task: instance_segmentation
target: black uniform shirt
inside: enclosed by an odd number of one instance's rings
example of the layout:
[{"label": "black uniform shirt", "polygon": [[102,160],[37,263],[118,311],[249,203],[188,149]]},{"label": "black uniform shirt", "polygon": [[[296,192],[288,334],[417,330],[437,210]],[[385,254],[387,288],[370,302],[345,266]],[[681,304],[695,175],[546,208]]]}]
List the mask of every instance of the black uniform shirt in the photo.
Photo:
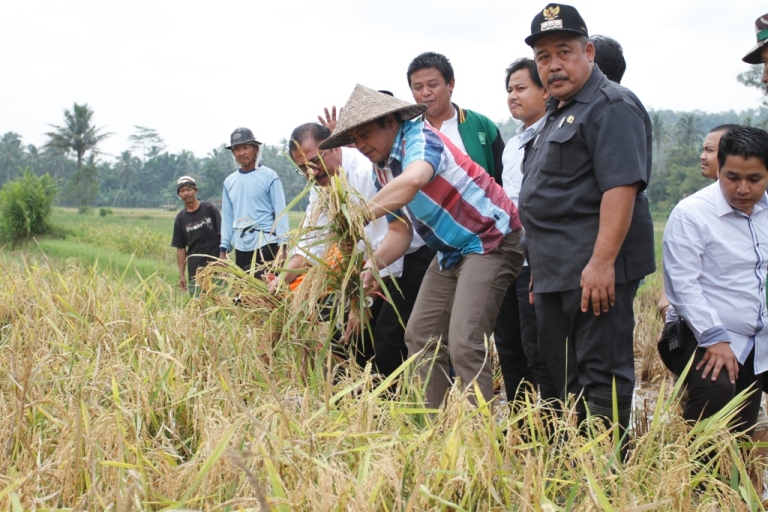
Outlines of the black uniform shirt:
[{"label": "black uniform shirt", "polygon": [[534,291],[538,293],[555,292],[579,289],[582,271],[590,260],[598,232],[601,200],[604,192],[614,187],[641,183],[635,199],[631,226],[615,263],[615,283],[620,284],[640,279],[655,271],[653,228],[646,191],[651,171],[652,144],[650,119],[640,100],[629,90],[611,81],[595,66],[588,81],[568,103],[559,108],[556,98],[549,98],[546,123],[527,145],[523,171],[524,177],[519,200],[519,209],[526,236],[525,243],[534,281]]}]

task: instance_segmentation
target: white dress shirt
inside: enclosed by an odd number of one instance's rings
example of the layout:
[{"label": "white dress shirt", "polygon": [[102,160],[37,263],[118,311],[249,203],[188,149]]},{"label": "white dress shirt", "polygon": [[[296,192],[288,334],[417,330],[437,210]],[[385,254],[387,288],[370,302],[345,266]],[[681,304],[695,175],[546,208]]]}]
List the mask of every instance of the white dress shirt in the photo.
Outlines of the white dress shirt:
[{"label": "white dress shirt", "polygon": [[502,161],[503,165],[502,178],[503,187],[507,195],[517,207],[523,176],[521,166],[524,156],[524,146],[531,140],[538,129],[544,122],[546,116],[541,116],[543,117],[526,128],[522,124],[518,127],[514,136],[510,138],[506,145],[502,155]]},{"label": "white dress shirt", "polygon": [[[341,166],[345,174],[346,179],[352,190],[358,194],[362,200],[368,200],[376,194],[376,190],[373,180],[373,174],[372,163],[356,149],[341,147],[342,159]],[[328,233],[321,229],[328,221],[326,213],[322,212],[317,216],[316,229],[304,233],[294,253],[304,257],[314,264],[322,257],[325,251],[325,245],[324,240]],[[365,226],[365,232],[373,249],[377,249],[388,230],[388,223],[385,217],[381,217]],[[306,228],[305,222],[312,217],[314,208],[319,207],[318,194],[315,186],[310,191],[309,204],[301,227]],[[403,261],[401,258],[379,272],[382,277],[390,275],[396,277],[401,276]],[[361,241],[357,244],[361,250],[365,250],[365,243]]]},{"label": "white dress shirt", "polygon": [[718,181],[678,203],[669,218],[663,236],[663,256],[664,280],[667,296],[674,310],[667,318],[671,320],[678,315],[684,319],[693,332],[700,346],[707,347],[719,342],[727,342],[742,365],[754,346],[755,352],[755,375],[768,370],[768,315],[766,311],[766,276],[768,257],[768,199],[766,195],[755,205],[750,216],[732,208],[723,195]]}]

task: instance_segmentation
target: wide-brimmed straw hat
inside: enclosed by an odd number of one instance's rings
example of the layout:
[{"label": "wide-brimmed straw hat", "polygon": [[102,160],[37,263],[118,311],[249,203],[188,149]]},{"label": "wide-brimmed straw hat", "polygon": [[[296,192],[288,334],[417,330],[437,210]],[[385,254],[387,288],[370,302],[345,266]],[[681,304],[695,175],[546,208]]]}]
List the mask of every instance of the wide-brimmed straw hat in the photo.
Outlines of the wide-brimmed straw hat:
[{"label": "wide-brimmed straw hat", "polygon": [[768,14],[765,14],[757,19],[755,23],[755,29],[757,40],[757,44],[742,60],[747,63],[752,64],[760,64],[762,61],[762,52],[765,45],[768,44]]},{"label": "wide-brimmed straw hat", "polygon": [[410,120],[420,115],[428,109],[427,105],[409,103],[367,87],[357,84],[342,110],[336,126],[331,136],[320,143],[318,147],[322,150],[348,145],[354,142],[353,138],[348,135],[348,131],[389,114],[396,114],[401,121]]}]

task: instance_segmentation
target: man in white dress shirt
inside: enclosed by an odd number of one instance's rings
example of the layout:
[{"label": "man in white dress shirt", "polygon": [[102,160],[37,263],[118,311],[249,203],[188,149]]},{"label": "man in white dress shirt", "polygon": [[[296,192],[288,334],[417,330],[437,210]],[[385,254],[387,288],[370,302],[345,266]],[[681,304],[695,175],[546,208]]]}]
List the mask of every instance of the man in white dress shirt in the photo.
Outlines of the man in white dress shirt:
[{"label": "man in white dress shirt", "polygon": [[720,410],[737,394],[751,386],[756,389],[736,417],[736,430],[752,434],[765,384],[764,378],[768,365],[768,314],[766,310],[766,272],[768,268],[768,197],[765,192],[768,185],[768,132],[753,127],[737,127],[722,136],[718,150],[719,180],[680,202],[672,212],[666,226],[663,241],[664,280],[667,295],[672,306],[666,327],[672,370],[681,375],[692,355],[693,361],[686,380],[690,398],[683,411],[683,418],[693,421],[711,416]]},{"label": "man in white dress shirt", "polygon": [[[318,187],[327,187],[330,183],[330,176],[334,176],[343,169],[348,184],[364,201],[376,195],[371,162],[356,149],[338,148],[322,151],[317,148],[318,144],[331,135],[331,131],[326,127],[316,123],[306,123],[294,129],[289,142],[289,153],[299,171],[308,179],[313,179]],[[382,318],[382,312],[392,306],[380,297],[374,300],[370,306],[373,337],[372,343],[365,329],[359,336],[355,336],[348,322],[348,330],[340,340],[347,344],[357,337],[352,351],[358,364],[364,366],[367,361],[375,356],[373,363],[379,373],[387,375],[396,369],[408,355],[402,331],[399,337],[391,335],[386,314]],[[287,264],[286,269],[302,269],[310,266],[323,257],[325,250],[324,234],[319,232],[305,233],[298,247]],[[372,246],[375,250],[389,229],[386,218],[378,218],[364,228]],[[402,272],[403,263],[401,259],[379,272],[386,282],[391,276],[399,277]],[[310,218],[312,210],[318,207],[318,192],[313,188],[310,192],[310,203],[305,218]],[[303,274],[285,271],[281,277],[289,286]],[[328,220],[321,213],[317,221],[318,228]]]},{"label": "man in white dress shirt", "polygon": [[[551,377],[539,354],[535,310],[529,299],[530,269],[526,262],[517,278],[511,285],[503,301],[494,331],[494,336],[508,400],[521,399],[524,388],[520,386],[523,380],[537,388],[543,398],[553,398],[557,396]],[[544,121],[547,109],[546,102],[550,95],[540,80],[536,63],[530,58],[519,58],[507,68],[505,81],[508,105],[511,115],[521,123],[515,134],[506,144],[502,155],[503,169],[502,177],[504,190],[516,207],[523,178],[522,166],[524,155],[524,147]]]}]

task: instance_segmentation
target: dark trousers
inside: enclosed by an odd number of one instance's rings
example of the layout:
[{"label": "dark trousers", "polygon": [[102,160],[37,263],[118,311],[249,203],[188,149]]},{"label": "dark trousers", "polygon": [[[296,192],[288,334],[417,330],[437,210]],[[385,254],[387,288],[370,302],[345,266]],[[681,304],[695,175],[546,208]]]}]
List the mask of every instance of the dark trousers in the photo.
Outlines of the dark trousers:
[{"label": "dark trousers", "polygon": [[[699,370],[695,369],[706,353],[706,349],[699,347],[692,332],[686,327],[683,332],[684,336],[683,350],[672,360],[672,370],[678,375],[682,374],[692,355],[694,358],[685,380],[689,398],[683,410],[684,420],[695,421],[712,416],[728,404],[735,396],[751,386],[756,391],[747,398],[742,409],[735,416],[733,428],[734,432],[747,432],[751,437],[756,423],[762,397],[762,392],[766,390],[765,373],[755,376],[754,371],[754,348],[743,364],[739,364],[739,373],[735,385],[731,384],[727,370],[723,367],[716,380],[712,382],[710,373],[706,379],[702,379],[703,367]],[[665,324],[665,330],[674,324]]]},{"label": "dark trousers", "polygon": [[634,324],[633,302],[637,288],[637,281],[615,286],[615,304],[608,312],[595,316],[590,305],[587,314],[581,311],[581,289],[550,293],[536,293],[535,300],[540,354],[549,371],[558,398],[564,400],[571,394],[581,398],[577,405],[581,419],[585,418],[584,400],[593,415],[612,418],[612,402],[614,383],[618,400],[619,418],[622,427],[628,426],[634,382],[633,330]]},{"label": "dark trousers", "polygon": [[[267,262],[274,260],[279,250],[279,244],[274,243],[272,244],[267,244],[254,251],[243,251],[235,250],[235,261],[236,265],[246,272],[250,271],[252,266],[257,267]],[[255,276],[260,278],[264,271],[262,270],[258,270],[255,275]]]},{"label": "dark trousers", "polygon": [[557,394],[546,366],[543,362],[539,353],[535,308],[529,301],[528,290],[530,279],[530,266],[524,266],[504,297],[494,331],[494,337],[508,400],[522,399],[524,388],[520,385],[525,381],[537,388],[543,399],[556,398]]},{"label": "dark trousers", "polygon": [[386,284],[392,303],[380,297],[375,299],[370,309],[371,315],[369,327],[363,330],[348,347],[337,344],[342,333],[337,333],[334,338],[337,347],[333,351],[339,356],[350,359],[354,358],[357,364],[362,367],[371,359],[373,363],[374,371],[386,377],[396,370],[407,357],[408,353],[404,338],[405,332],[403,325],[407,324],[427,268],[436,252],[425,246],[413,253],[405,256],[402,275],[397,281],[397,285],[391,280]]}]

